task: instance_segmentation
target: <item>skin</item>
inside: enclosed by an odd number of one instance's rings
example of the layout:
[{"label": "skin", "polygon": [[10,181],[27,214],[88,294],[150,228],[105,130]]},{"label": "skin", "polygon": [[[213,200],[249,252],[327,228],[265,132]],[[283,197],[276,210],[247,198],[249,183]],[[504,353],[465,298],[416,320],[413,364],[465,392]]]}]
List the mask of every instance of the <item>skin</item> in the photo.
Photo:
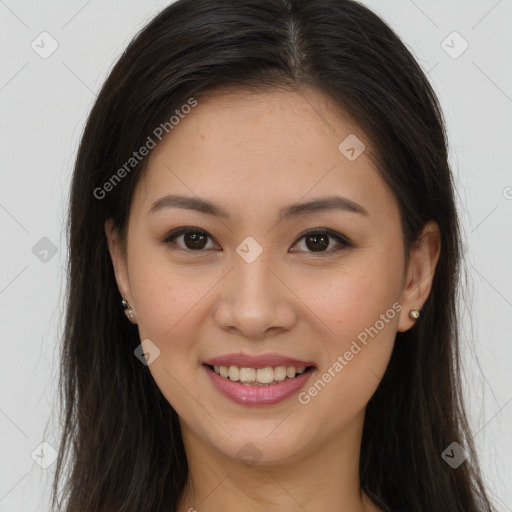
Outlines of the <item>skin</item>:
[{"label": "skin", "polygon": [[[405,260],[399,212],[395,197],[370,161],[371,144],[359,128],[324,96],[314,91],[220,92],[203,99],[151,153],[146,172],[137,185],[131,205],[125,251],[111,219],[104,224],[119,291],[133,308],[141,339],[151,339],[161,353],[148,367],[161,391],[179,415],[189,467],[189,479],[178,510],[205,512],[232,510],[279,512],[292,510],[366,512],[379,510],[360,489],[358,474],[360,444],[366,404],[375,391],[389,361],[397,331],[409,330],[415,323],[408,315],[410,309],[420,309],[428,296],[440,249],[438,225],[428,222],[419,242]],[[276,353],[314,362],[317,368],[306,384],[306,390],[346,351],[361,332],[373,325],[396,302],[403,307],[321,391],[304,406],[295,396],[271,406],[249,407],[231,402],[212,386],[201,363],[208,358],[235,352],[251,354]],[[278,222],[279,208],[335,193],[363,206],[369,215],[332,209]],[[232,215],[229,220],[191,210],[167,208],[148,214],[153,202],[172,192],[200,197],[220,204]],[[315,228],[329,228],[351,239],[353,246],[330,252],[339,243],[331,237],[328,248],[319,253],[301,235]],[[174,239],[175,245],[162,243],[169,231],[182,226],[195,226],[210,235],[202,252],[187,249],[185,236]],[[355,161],[349,161],[337,146],[350,134],[356,134],[367,148]],[[264,250],[256,260],[248,264],[235,250],[248,235],[254,238]],[[243,464],[237,453],[249,442],[257,448],[260,457],[254,465]]]}]

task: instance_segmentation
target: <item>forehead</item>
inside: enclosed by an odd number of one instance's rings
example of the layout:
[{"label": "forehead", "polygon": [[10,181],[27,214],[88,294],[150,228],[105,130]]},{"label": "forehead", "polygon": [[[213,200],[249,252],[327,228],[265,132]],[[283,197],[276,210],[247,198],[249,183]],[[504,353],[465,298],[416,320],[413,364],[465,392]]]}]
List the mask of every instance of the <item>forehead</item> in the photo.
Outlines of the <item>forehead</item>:
[{"label": "forehead", "polygon": [[[187,141],[190,146],[205,151],[210,151],[220,144],[231,147],[230,153],[223,152],[228,159],[237,155],[236,149],[252,151],[270,157],[274,156],[287,159],[296,155],[308,155],[318,158],[320,154],[319,150],[328,148],[330,154],[338,152],[338,144],[331,145],[346,133],[358,133],[363,138],[361,131],[328,97],[314,90],[295,91],[291,90],[253,91],[222,90],[218,92],[209,93],[199,99],[197,107],[184,117],[167,138],[168,146],[185,145]],[[154,151],[153,157],[158,158],[159,151]]]},{"label": "forehead", "polygon": [[[291,91],[277,90],[263,92],[225,91],[198,98],[198,104],[185,115],[151,152],[143,181],[146,186],[136,189],[136,201],[147,205],[165,194],[177,191],[212,199],[217,203],[235,205],[240,210],[275,207],[312,196],[326,195],[337,191],[357,202],[366,203],[368,211],[382,209],[392,201],[391,193],[370,159],[371,143],[355,122],[345,115],[329,98],[316,91]],[[359,143],[366,147],[356,159],[353,152],[346,153],[347,146],[355,146],[356,156],[361,150]]]}]

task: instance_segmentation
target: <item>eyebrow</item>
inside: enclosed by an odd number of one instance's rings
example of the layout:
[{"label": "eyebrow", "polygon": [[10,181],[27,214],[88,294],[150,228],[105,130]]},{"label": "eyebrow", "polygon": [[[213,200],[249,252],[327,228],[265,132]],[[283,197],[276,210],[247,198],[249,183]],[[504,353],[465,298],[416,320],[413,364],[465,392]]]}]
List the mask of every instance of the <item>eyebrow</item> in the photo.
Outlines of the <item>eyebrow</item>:
[{"label": "eyebrow", "polygon": [[[361,214],[367,216],[369,215],[368,211],[362,206],[347,198],[339,196],[325,196],[306,202],[301,202],[282,208],[279,212],[279,221],[288,220],[295,217],[331,210],[335,210]],[[148,215],[166,208],[174,208],[189,209],[214,216],[229,220],[231,216],[227,210],[222,206],[201,198],[175,194],[169,194],[155,201],[149,210]]]}]

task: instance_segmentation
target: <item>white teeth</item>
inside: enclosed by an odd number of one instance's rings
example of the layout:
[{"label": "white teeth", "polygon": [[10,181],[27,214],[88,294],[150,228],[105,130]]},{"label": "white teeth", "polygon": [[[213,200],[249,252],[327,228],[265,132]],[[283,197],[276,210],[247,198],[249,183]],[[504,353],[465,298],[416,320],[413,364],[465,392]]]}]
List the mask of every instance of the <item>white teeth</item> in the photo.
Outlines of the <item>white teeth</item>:
[{"label": "white teeth", "polygon": [[240,381],[245,382],[251,382],[256,380],[256,369],[250,368],[240,368],[239,373],[239,377]]},{"label": "white teeth", "polygon": [[239,368],[235,366],[230,366],[228,372],[229,379],[233,381],[238,381],[239,379]]},{"label": "white teeth", "polygon": [[270,368],[263,368],[257,369],[256,376],[256,381],[260,383],[266,384],[272,382],[274,379],[274,372],[273,368],[269,367]]},{"label": "white teeth", "polygon": [[305,372],[306,367],[291,367],[279,366],[274,368],[270,367],[254,369],[254,368],[239,367],[232,365],[230,366],[213,366],[215,373],[236,382],[239,381],[242,383],[252,383],[266,385],[270,384],[274,382],[279,382],[283,381],[287,378],[291,379]]},{"label": "white teeth", "polygon": [[293,367],[287,367],[286,374],[288,378],[294,378],[296,374],[296,369]]},{"label": "white teeth", "polygon": [[274,380],[277,381],[282,381],[286,379],[286,367],[282,366],[281,366],[274,368]]}]

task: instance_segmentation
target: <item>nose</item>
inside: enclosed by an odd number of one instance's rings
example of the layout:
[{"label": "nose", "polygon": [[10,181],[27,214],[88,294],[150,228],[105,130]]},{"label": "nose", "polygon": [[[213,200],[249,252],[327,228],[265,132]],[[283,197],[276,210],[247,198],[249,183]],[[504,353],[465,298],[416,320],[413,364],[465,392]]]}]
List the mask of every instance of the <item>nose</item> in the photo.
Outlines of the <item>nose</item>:
[{"label": "nose", "polygon": [[266,258],[263,254],[250,264],[237,256],[234,262],[234,267],[224,280],[215,312],[215,321],[220,328],[230,331],[239,336],[249,339],[263,339],[283,331],[290,330],[298,319],[296,303],[297,299],[284,274],[270,267]]}]

